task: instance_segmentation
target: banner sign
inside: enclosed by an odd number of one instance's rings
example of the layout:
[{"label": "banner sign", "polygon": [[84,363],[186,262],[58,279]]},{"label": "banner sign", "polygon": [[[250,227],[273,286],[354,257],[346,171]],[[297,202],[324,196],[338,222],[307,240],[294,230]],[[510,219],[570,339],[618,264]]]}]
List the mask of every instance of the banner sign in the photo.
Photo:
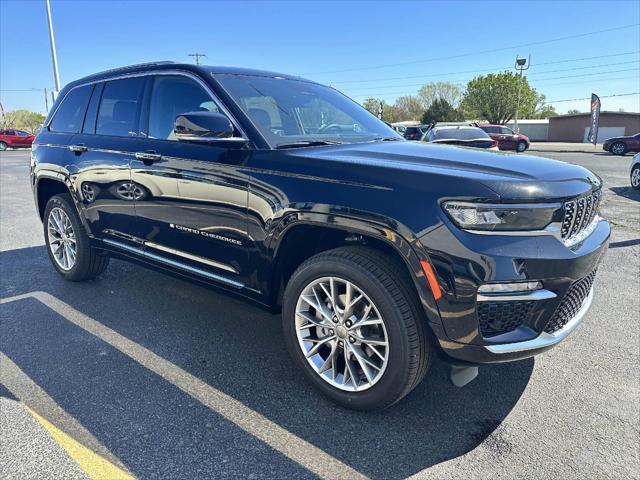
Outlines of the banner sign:
[{"label": "banner sign", "polygon": [[601,102],[598,96],[592,93],[591,100],[591,109],[590,124],[590,128],[588,136],[588,141],[596,146],[599,124],[599,118],[601,106]]}]

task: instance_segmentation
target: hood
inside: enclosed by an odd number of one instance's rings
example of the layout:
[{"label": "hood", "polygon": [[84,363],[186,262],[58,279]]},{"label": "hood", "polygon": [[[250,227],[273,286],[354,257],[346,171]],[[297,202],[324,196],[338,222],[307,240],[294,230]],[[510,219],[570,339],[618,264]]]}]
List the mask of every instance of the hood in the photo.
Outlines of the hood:
[{"label": "hood", "polygon": [[617,136],[619,137],[615,137],[607,138],[603,143],[608,144],[606,143],[611,143],[617,141],[621,141],[628,140],[632,138],[631,136]]},{"label": "hood", "polygon": [[[601,180],[594,174],[585,168],[563,162],[529,155],[506,153],[454,146],[440,145],[421,142],[394,141],[339,145],[323,147],[298,149],[290,151],[293,156],[307,157],[328,162],[336,162],[382,168],[386,175],[392,175],[393,171],[430,175],[434,178],[441,177],[455,177],[461,180],[479,182],[493,191],[503,199],[509,201],[546,201],[550,199],[562,199],[583,194],[601,185]],[[452,197],[460,192],[451,192]]]}]

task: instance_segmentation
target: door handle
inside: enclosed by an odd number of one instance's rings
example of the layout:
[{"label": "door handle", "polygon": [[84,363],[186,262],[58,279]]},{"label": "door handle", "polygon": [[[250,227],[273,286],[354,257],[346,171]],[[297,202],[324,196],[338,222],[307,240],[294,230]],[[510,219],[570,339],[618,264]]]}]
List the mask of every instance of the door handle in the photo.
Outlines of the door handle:
[{"label": "door handle", "polygon": [[68,147],[70,151],[74,152],[75,153],[82,153],[87,151],[88,150],[86,146],[83,144],[78,144],[76,145],[71,145]]},{"label": "door handle", "polygon": [[156,161],[161,160],[162,156],[160,154],[153,152],[136,152],[135,154],[135,158],[146,162],[152,162]]}]

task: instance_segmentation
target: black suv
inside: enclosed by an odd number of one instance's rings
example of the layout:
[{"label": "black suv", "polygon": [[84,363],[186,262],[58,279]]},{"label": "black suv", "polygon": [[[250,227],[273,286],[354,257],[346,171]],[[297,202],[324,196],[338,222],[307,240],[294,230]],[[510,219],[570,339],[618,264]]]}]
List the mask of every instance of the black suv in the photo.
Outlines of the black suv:
[{"label": "black suv", "polygon": [[288,75],[242,69],[159,63],[108,70],[65,86],[32,147],[31,180],[51,262],[65,280],[91,280],[106,269],[110,256],[133,261],[228,291],[282,313],[284,337],[293,359],[317,388],[342,405],[360,409],[386,408],[411,391],[426,374],[434,352],[451,362],[452,381],[460,386],[476,377],[478,364],[516,360],[536,355],[563,340],[580,322],[591,305],[595,271],[609,240],[610,225],[597,215],[602,181],[584,168],[550,160],[406,141],[380,120],[332,88]]}]

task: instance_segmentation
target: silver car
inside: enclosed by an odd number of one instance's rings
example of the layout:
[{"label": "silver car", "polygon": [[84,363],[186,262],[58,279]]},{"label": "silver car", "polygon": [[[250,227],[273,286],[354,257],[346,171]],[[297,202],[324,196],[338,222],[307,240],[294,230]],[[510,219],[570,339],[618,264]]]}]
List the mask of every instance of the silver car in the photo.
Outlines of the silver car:
[{"label": "silver car", "polygon": [[630,167],[630,179],[632,187],[636,189],[640,190],[640,153],[637,153],[632,159]]}]

